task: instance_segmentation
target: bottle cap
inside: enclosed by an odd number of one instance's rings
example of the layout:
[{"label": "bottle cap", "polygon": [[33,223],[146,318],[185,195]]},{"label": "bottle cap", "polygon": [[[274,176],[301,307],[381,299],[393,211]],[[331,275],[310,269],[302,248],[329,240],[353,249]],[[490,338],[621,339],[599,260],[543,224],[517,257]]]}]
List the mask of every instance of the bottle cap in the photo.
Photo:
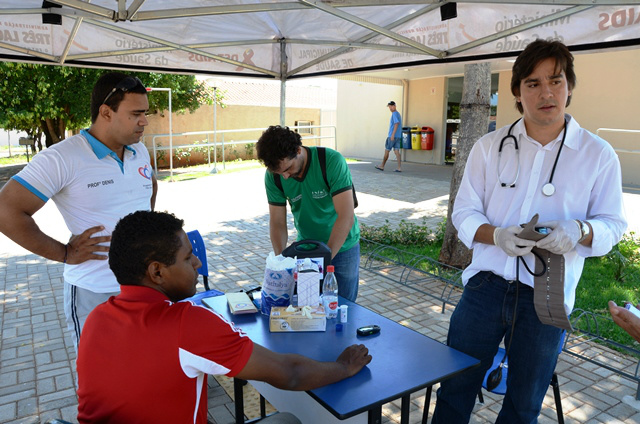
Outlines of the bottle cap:
[{"label": "bottle cap", "polygon": [[341,332],[343,329],[343,324],[339,323],[337,323],[336,326],[336,332]]},{"label": "bottle cap", "polygon": [[332,265],[328,265],[327,268],[327,272],[334,272],[334,266]]}]

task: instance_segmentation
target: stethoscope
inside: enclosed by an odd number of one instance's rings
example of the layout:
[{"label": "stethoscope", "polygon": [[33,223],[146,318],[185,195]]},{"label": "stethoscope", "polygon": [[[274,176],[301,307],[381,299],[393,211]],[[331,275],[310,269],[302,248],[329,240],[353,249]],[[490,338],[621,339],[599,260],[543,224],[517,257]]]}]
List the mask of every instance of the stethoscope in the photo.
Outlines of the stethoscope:
[{"label": "stethoscope", "polygon": [[[511,134],[514,127],[522,118],[520,118],[511,125],[506,136],[500,141],[498,152],[497,171],[498,182],[500,183],[501,187],[514,188],[518,179],[520,170],[519,155],[519,150],[517,138]],[[501,157],[504,143],[510,139],[513,140],[517,163],[516,175],[511,183],[506,183],[502,181],[500,174]],[[565,118],[563,134],[562,140],[551,171],[549,182],[543,185],[542,189],[542,193],[547,196],[552,196],[555,192],[555,187],[552,182],[560,154],[564,145],[567,131],[567,122]]]}]

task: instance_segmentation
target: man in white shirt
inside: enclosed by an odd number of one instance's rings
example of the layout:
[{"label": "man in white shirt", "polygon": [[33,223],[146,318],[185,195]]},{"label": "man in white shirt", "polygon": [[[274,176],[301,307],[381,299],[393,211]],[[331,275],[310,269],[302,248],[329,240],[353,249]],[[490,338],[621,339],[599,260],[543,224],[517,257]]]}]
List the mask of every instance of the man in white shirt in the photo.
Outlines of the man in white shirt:
[{"label": "man in white shirt", "polygon": [[[509,358],[508,388],[496,423],[536,422],[556,364],[562,329],[541,323],[534,306],[533,276],[522,267],[517,271],[519,256],[534,270],[536,260],[530,250],[535,247],[564,257],[564,305],[567,315],[573,310],[576,287],[582,271],[585,257],[605,255],[620,239],[626,228],[622,202],[621,173],[617,156],[608,143],[585,130],[565,111],[576,83],[572,55],[562,43],[537,40],[529,45],[519,56],[513,67],[511,89],[523,118],[512,125],[486,135],[473,145],[455,203],[452,218],[460,238],[473,252],[472,264],[463,273],[464,293],[451,318],[448,340],[449,345],[481,360],[481,367],[444,382],[439,390],[433,423],[467,423],[483,381],[504,336]],[[549,234],[537,242],[520,238],[521,224],[529,222],[536,213],[540,216],[540,226],[550,228]]]},{"label": "man in white shirt", "polygon": [[[148,102],[146,89],[139,79],[119,72],[110,72],[100,76],[93,89],[91,99],[91,127],[38,153],[28,165],[8,182],[0,192],[0,231],[19,245],[45,258],[64,263],[64,299],[66,319],[76,350],[84,320],[93,308],[119,292],[120,288],[107,263],[110,235],[119,219],[136,210],[153,210],[158,184],[153,174],[147,149],[140,141],[147,123]],[[32,217],[50,198],[54,201],[72,235],[66,244],[53,239],[41,230]]]}]

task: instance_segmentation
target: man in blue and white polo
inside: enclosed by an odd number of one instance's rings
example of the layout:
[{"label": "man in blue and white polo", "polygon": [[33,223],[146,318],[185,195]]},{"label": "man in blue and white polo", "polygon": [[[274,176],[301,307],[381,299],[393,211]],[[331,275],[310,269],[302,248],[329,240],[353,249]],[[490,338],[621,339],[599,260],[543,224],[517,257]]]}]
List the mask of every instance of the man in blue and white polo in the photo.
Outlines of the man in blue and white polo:
[{"label": "man in blue and white polo", "polygon": [[[10,180],[0,192],[0,231],[15,242],[34,253],[51,260],[64,262],[64,298],[66,319],[76,350],[84,321],[93,308],[119,292],[119,285],[109,267],[107,259],[111,232],[120,218],[137,210],[153,210],[157,191],[157,182],[153,174],[147,149],[140,141],[147,123],[148,102],[146,89],[139,79],[117,72],[110,72],[103,75],[94,86],[91,99],[91,112],[92,126],[35,155],[32,162]],[[50,198],[54,201],[71,233],[68,243],[64,244],[50,237],[41,230],[32,217]]]}]

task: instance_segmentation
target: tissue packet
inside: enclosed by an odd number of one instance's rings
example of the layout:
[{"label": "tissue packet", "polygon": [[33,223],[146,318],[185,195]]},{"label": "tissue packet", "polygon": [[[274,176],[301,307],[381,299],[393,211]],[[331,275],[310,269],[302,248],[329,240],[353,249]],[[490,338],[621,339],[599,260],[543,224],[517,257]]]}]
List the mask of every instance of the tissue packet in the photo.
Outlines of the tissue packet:
[{"label": "tissue packet", "polygon": [[326,331],[326,316],[322,305],[316,305],[316,308],[310,308],[308,314],[304,314],[301,308],[293,308],[275,307],[271,309],[269,324],[270,332],[307,332]]}]

